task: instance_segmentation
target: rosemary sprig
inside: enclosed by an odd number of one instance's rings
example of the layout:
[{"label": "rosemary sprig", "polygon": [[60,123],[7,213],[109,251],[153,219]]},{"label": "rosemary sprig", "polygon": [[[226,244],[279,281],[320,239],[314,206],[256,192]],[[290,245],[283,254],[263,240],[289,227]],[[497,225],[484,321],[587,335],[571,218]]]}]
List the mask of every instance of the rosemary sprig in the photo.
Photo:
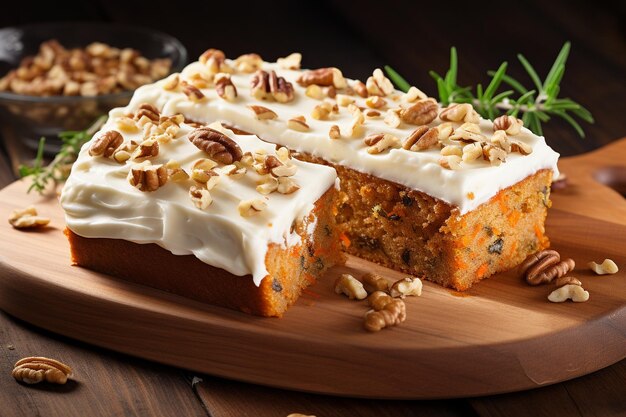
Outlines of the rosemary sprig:
[{"label": "rosemary sprig", "polygon": [[55,185],[65,180],[69,174],[71,166],[76,159],[82,145],[91,139],[94,134],[106,122],[107,116],[102,116],[88,128],[82,131],[68,131],[62,132],[58,135],[62,142],[61,148],[52,161],[46,166],[43,165],[43,157],[45,141],[44,136],[40,139],[36,158],[31,166],[21,165],[19,168],[20,177],[32,177],[32,182],[27,192],[34,190],[41,194],[47,187],[51,180]]},{"label": "rosemary sprig", "polygon": [[[560,117],[572,126],[582,138],[586,135],[576,118],[594,124],[594,119],[589,111],[571,99],[559,97],[561,81],[565,72],[565,66],[572,45],[567,41],[562,48],[543,82],[529,61],[521,53],[516,56],[533,83],[534,89],[528,89],[520,82],[506,74],[508,63],[504,61],[496,71],[488,71],[491,80],[485,88],[479,83],[475,88],[459,86],[457,82],[458,60],[456,48],[452,47],[450,53],[450,66],[444,77],[433,71],[428,72],[436,83],[440,102],[445,106],[451,103],[469,103],[485,118],[494,119],[503,113],[522,118],[524,125],[538,135],[543,135],[542,123],[548,122],[552,117]],[[384,66],[389,77],[399,89],[406,92],[410,85],[407,81],[389,66]],[[508,87],[499,92],[503,85]]]}]

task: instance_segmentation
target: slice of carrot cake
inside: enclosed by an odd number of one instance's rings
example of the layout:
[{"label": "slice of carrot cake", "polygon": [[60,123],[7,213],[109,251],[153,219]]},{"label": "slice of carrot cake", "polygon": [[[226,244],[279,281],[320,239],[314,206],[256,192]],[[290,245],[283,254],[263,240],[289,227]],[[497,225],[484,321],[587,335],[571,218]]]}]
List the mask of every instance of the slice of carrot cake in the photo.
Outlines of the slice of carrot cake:
[{"label": "slice of carrot cake", "polygon": [[455,104],[445,108],[413,86],[407,93],[398,92],[378,68],[365,82],[345,78],[338,68],[300,69],[300,54],[293,54],[276,62],[265,62],[257,54],[247,54],[230,61],[220,50],[210,49],[181,73],[137,90],[128,108],[132,111],[147,102],[168,114],[180,113],[199,125],[220,121],[241,133],[249,132],[267,141],[290,148],[299,159],[335,167],[340,179],[340,197],[334,208],[344,249],[357,256],[461,290],[490,275],[514,267],[528,255],[549,245],[544,229],[551,181],[557,172],[558,155],[539,137],[523,127],[522,120],[504,115],[491,122],[480,117],[469,104]]},{"label": "slice of carrot cake", "polygon": [[181,114],[164,114],[152,105],[144,104],[135,109],[113,109],[107,123],[81,151],[61,195],[61,204],[65,212],[73,262],[77,265],[209,303],[228,307],[263,316],[281,316],[307,286],[315,282],[330,266],[343,261],[335,219],[330,210],[337,196],[335,169],[292,159],[288,149],[270,144],[252,136],[238,135],[216,123],[209,126],[195,127],[185,123]]}]

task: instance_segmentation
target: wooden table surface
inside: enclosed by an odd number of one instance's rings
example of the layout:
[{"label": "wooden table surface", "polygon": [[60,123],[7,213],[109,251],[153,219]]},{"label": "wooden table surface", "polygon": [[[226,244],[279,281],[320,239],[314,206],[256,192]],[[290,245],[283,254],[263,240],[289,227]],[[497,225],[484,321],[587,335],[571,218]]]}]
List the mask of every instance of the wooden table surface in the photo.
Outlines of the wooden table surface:
[{"label": "wooden table surface", "polygon": [[[124,22],[156,27],[182,39],[193,58],[210,46],[222,48],[231,56],[253,50],[271,59],[296,49],[304,54],[307,67],[337,65],[349,76],[364,79],[373,67],[390,64],[429,94],[436,94],[434,85],[427,73],[429,69],[446,70],[449,46],[459,47],[461,83],[486,82],[485,71],[496,67],[504,59],[509,60],[512,75],[524,77],[515,60],[515,54],[522,51],[544,75],[563,42],[570,39],[574,45],[560,93],[585,105],[595,116],[597,124],[584,126],[588,137],[582,140],[560,120],[549,123],[544,131],[549,143],[565,156],[594,149],[626,135],[626,38],[626,6],[608,1],[530,1],[515,9],[504,8],[500,2],[427,4],[400,0],[347,2],[329,0],[312,3],[306,9],[298,9],[295,2],[280,1],[269,13],[265,3],[248,6],[243,20],[251,23],[236,27],[238,36],[233,36],[230,3],[197,3],[207,13],[180,13],[185,19],[156,20],[141,7],[119,1],[80,2],[67,9],[51,3],[26,12],[22,9],[8,10],[0,16],[0,26],[66,18],[71,10],[71,18]],[[626,360],[587,376],[532,391],[478,398],[434,401],[381,401],[327,397],[261,387],[188,372],[101,349],[44,331],[0,311],[0,416],[213,416],[284,416],[296,412],[319,416],[530,416],[626,416]],[[15,360],[32,354],[54,357],[82,370],[78,379],[63,386],[22,386],[9,375]],[[14,181],[6,154],[0,151],[0,188]],[[208,12],[217,17],[204,35],[198,30]],[[153,1],[150,6],[165,13],[167,1]],[[390,29],[384,22],[394,22]]]}]

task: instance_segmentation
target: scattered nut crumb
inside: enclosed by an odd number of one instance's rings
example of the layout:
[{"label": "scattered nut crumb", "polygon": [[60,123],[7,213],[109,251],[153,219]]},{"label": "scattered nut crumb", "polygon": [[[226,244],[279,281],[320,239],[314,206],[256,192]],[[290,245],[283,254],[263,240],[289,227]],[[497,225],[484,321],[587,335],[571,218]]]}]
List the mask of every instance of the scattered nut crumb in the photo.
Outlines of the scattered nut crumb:
[{"label": "scattered nut crumb", "polygon": [[588,264],[589,268],[593,270],[597,275],[613,274],[618,273],[619,269],[616,263],[610,259],[606,259],[600,264],[593,261]]},{"label": "scattered nut crumb", "polygon": [[415,277],[407,277],[397,281],[391,286],[390,295],[395,298],[404,298],[407,296],[421,296],[423,286],[422,282],[419,278]]},{"label": "scattered nut crumb", "polygon": [[361,281],[365,290],[369,293],[373,293],[377,291],[385,291],[385,292],[389,290],[389,282],[385,278],[380,275],[373,273],[366,273],[361,277]]},{"label": "scattered nut crumb", "polygon": [[350,299],[362,300],[367,297],[367,293],[363,286],[364,285],[350,274],[341,274],[339,278],[335,282],[335,286],[334,286],[336,294],[344,294]]},{"label": "scattered nut crumb", "polygon": [[45,227],[50,223],[50,219],[48,218],[38,216],[38,212],[34,206],[30,206],[24,209],[14,209],[8,219],[9,223],[16,229],[31,229]]},{"label": "scattered nut crumb", "polygon": [[579,285],[568,284],[553,291],[549,294],[548,299],[549,301],[557,303],[560,302],[564,302],[570,299],[575,302],[586,302],[589,298],[589,293],[583,289],[583,287]]}]

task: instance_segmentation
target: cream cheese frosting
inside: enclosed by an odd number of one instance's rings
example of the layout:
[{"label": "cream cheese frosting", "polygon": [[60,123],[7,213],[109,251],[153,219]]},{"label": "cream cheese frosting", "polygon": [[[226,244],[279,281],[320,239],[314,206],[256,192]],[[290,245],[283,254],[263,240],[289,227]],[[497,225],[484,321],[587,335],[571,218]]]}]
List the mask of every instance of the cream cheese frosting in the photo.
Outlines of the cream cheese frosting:
[{"label": "cream cheese frosting", "polygon": [[[298,169],[292,178],[302,188],[288,195],[274,192],[264,197],[255,190],[262,177],[251,168],[242,178],[235,179],[221,174],[219,184],[210,191],[213,201],[209,207],[203,210],[194,206],[187,192],[194,181],[169,182],[153,192],[144,192],[130,185],[127,179],[132,163],[121,164],[110,158],[94,157],[89,154],[91,142],[84,145],[61,194],[61,201],[68,228],[82,237],[123,239],[138,243],[154,243],[177,255],[193,254],[201,261],[239,276],[251,274],[257,287],[268,273],[265,264],[268,243],[287,245],[298,243],[299,235],[290,232],[293,223],[308,215],[317,200],[330,188],[335,186],[336,172],[330,167],[291,160]],[[174,159],[189,173],[194,162],[208,156],[187,139],[191,126],[183,123],[176,138],[160,145],[159,155],[152,160],[152,164],[162,164]],[[250,135],[241,136],[224,129],[224,133],[238,143],[244,153],[263,150],[272,155],[277,147]],[[238,210],[239,201],[262,198],[268,204],[266,209],[253,217],[242,217]],[[125,115],[129,109],[119,108],[110,111],[109,120],[101,131],[117,129],[116,120]],[[123,133],[125,140],[142,142],[142,132]]]},{"label": "cream cheese frosting", "polygon": [[[463,170],[451,170],[443,168],[439,162],[442,158],[439,149],[430,149],[417,152],[398,148],[379,154],[369,154],[362,138],[377,133],[388,133],[402,140],[410,135],[416,126],[404,123],[396,128],[389,126],[383,121],[385,109],[381,110],[382,116],[366,119],[357,138],[330,139],[328,133],[331,126],[338,125],[342,133],[348,130],[354,116],[344,107],[327,120],[316,120],[310,117],[312,110],[322,102],[307,96],[304,88],[295,82],[304,71],[284,69],[277,63],[262,62],[262,70],[273,71],[294,85],[295,99],[287,103],[258,100],[251,95],[251,74],[234,71],[230,77],[238,92],[238,97],[232,102],[220,98],[214,87],[200,89],[206,98],[199,102],[190,101],[180,90],[169,91],[164,89],[167,79],[139,88],[134,95],[128,107],[131,112],[144,102],[153,104],[167,114],[183,113],[189,119],[204,123],[223,121],[245,131],[253,133],[265,140],[320,157],[325,160],[385,179],[428,194],[458,208],[462,215],[486,202],[500,190],[509,187],[542,169],[551,169],[555,179],[558,175],[557,162],[559,155],[546,144],[545,139],[524,128],[512,138],[533,147],[530,155],[512,153],[507,156],[506,162],[499,166],[493,166],[481,159],[462,163]],[[195,62],[188,65],[181,73],[181,80],[188,80],[199,74],[211,77],[205,64]],[[248,105],[261,105],[274,111],[278,116],[276,120],[257,120]],[[309,130],[303,132],[287,128],[287,120],[298,116],[305,116]],[[481,118],[479,125],[482,134],[488,137],[494,132],[492,121]],[[395,91],[384,99],[391,105],[396,105],[403,99],[401,91]],[[364,98],[354,95],[355,105],[367,109]],[[437,118],[427,126],[439,126],[443,121]],[[456,129],[462,123],[452,123]],[[227,64],[234,65],[233,61],[227,60]],[[347,80],[350,86],[355,80]]]}]

